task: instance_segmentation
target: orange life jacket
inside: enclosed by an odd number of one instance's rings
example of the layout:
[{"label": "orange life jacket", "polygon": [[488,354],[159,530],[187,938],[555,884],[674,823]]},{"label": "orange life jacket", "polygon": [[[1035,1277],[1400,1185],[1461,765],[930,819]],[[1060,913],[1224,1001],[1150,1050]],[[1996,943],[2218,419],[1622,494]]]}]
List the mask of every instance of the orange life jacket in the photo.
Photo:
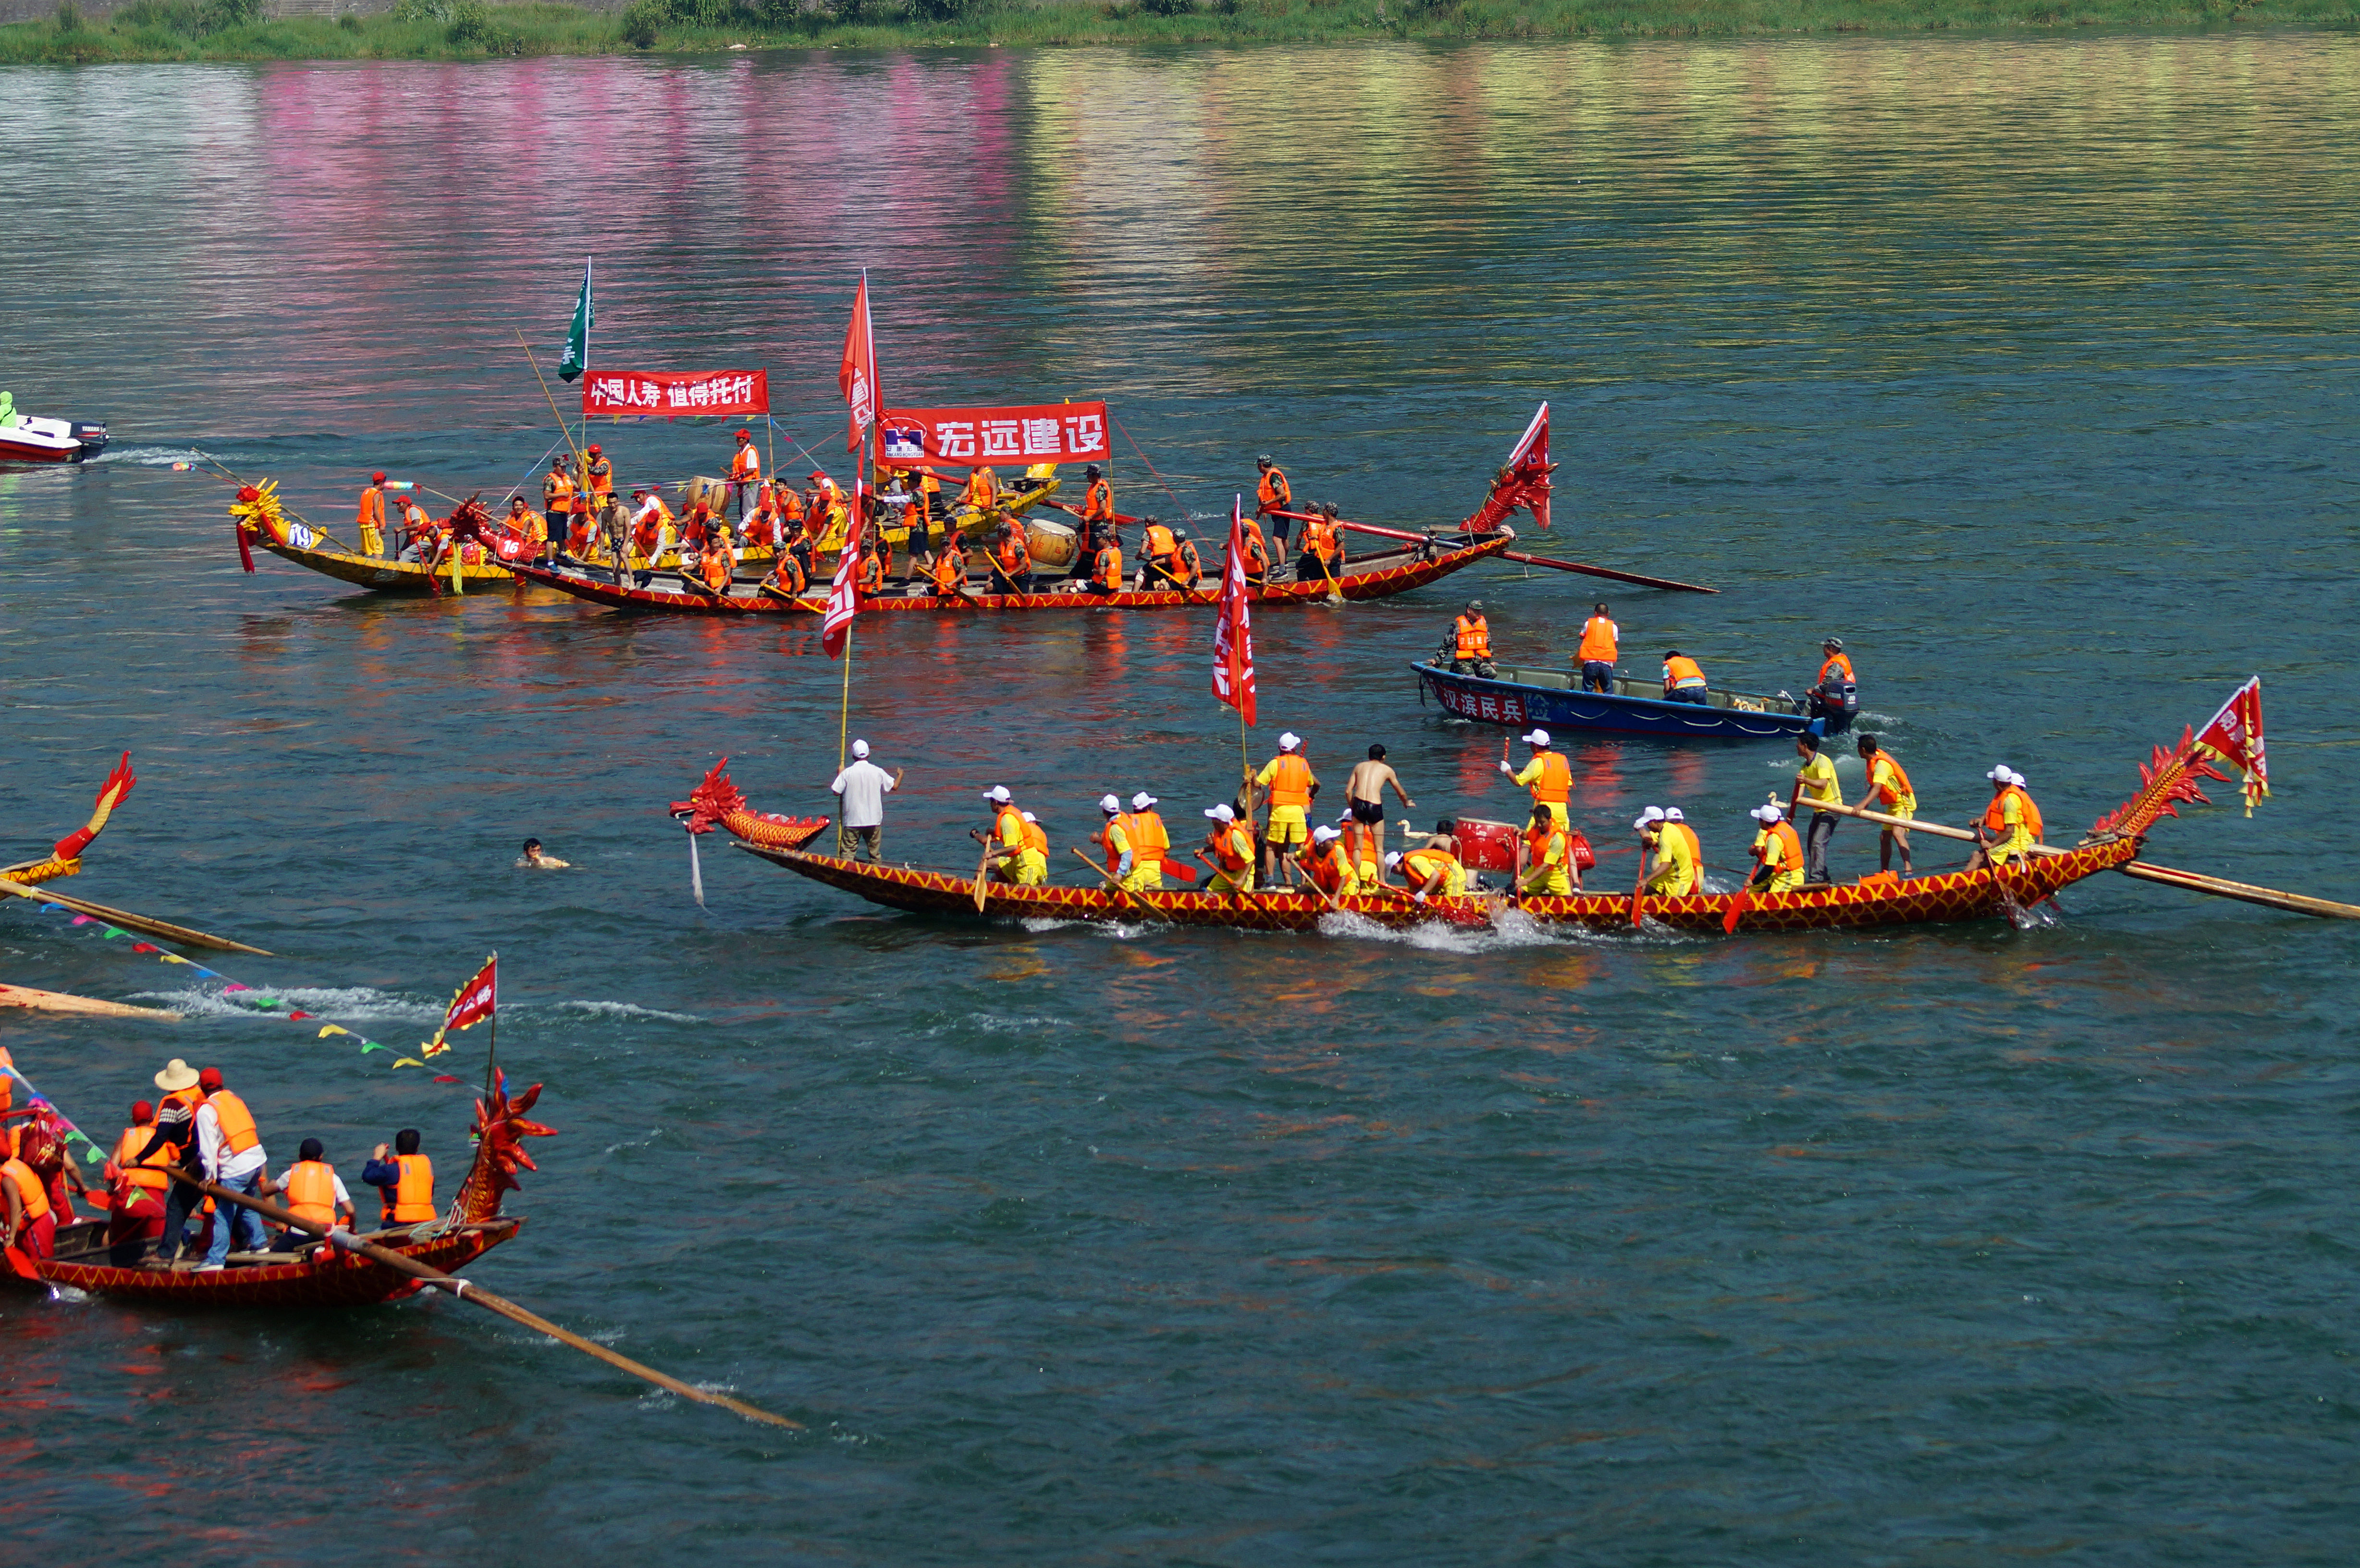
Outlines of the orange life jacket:
[{"label": "orange life jacket", "polygon": [[1561,754],[1549,750],[1537,753],[1535,759],[1541,770],[1529,786],[1531,796],[1535,802],[1564,804],[1568,800],[1570,786],[1570,765]]},{"label": "orange life jacket", "polygon": [[288,1209],[299,1218],[324,1226],[333,1226],[335,1220],[335,1181],[332,1167],[324,1161],[303,1160],[290,1167],[284,1183]]},{"label": "orange life jacket", "polygon": [[1258,528],[1249,528],[1244,532],[1243,541],[1248,576],[1259,578],[1267,574],[1269,561],[1266,547]]},{"label": "orange life jacket", "polygon": [[1082,514],[1083,521],[1113,521],[1114,514],[1110,485],[1103,479],[1091,484],[1087,492]]},{"label": "orange life jacket", "polygon": [[1119,590],[1121,585],[1123,572],[1121,553],[1118,546],[1109,544],[1098,552],[1093,580],[1100,586],[1110,591]]},{"label": "orange life jacket", "polygon": [[1266,511],[1291,502],[1291,492],[1286,479],[1282,471],[1274,466],[1260,474],[1257,488],[1260,509]]},{"label": "orange life jacket", "polygon": [[1329,894],[1337,892],[1342,884],[1344,872],[1351,864],[1341,849],[1343,840],[1339,837],[1329,841],[1309,858],[1308,869],[1315,885]]},{"label": "orange life jacket", "polygon": [[1242,825],[1233,822],[1221,827],[1217,833],[1215,842],[1215,858],[1225,872],[1233,874],[1242,871],[1252,864],[1254,855],[1253,842],[1250,833]]},{"label": "orange life jacket", "polygon": [[945,593],[956,592],[966,579],[966,565],[963,552],[958,548],[946,544],[937,554],[932,579],[939,592]]},{"label": "orange life jacket", "polygon": [[1036,822],[1022,822],[1020,812],[1019,819],[1023,836],[1022,848],[1039,853],[1045,857],[1049,847],[1045,831]]},{"label": "orange life jacket", "polygon": [[1012,578],[1028,568],[1029,553],[1024,534],[1011,528],[1003,534],[995,548],[995,555],[1004,575]]},{"label": "orange life jacket", "polygon": [[1684,822],[1666,822],[1666,829],[1678,833],[1685,839],[1689,854],[1689,864],[1694,868],[1690,880],[1690,885],[1685,887],[1669,889],[1673,893],[1692,894],[1701,891],[1702,866],[1700,840],[1693,829]]},{"label": "orange life jacket", "polygon": [[137,1151],[145,1148],[156,1136],[155,1125],[128,1127],[120,1137],[112,1158],[126,1184],[162,1192],[171,1184],[164,1168],[177,1163],[180,1151],[179,1146],[166,1142],[144,1161],[137,1159]]},{"label": "orange life jacket", "polygon": [[[1001,845],[1021,848],[1026,844],[1028,838],[1021,813],[1013,804],[1000,806],[996,811],[991,836],[995,843]],[[1014,837],[1009,836],[1011,830]]]},{"label": "orange life jacket", "polygon": [[1185,585],[1194,585],[1202,576],[1201,561],[1193,541],[1180,540],[1176,553],[1176,565],[1172,574]]},{"label": "orange life jacket", "polygon": [[799,523],[803,519],[805,509],[801,494],[792,488],[781,487],[774,493],[774,504],[781,517],[787,521]]},{"label": "orange life jacket", "polygon": [[1324,559],[1332,560],[1337,550],[1337,535],[1334,528],[1323,515],[1305,524],[1305,547],[1307,551]]},{"label": "orange life jacket", "polygon": [[22,1160],[12,1156],[0,1164],[0,1180],[16,1186],[24,1212],[24,1223],[28,1226],[51,1212],[45,1181]]},{"label": "orange life jacket", "polygon": [[239,1154],[259,1147],[260,1141],[255,1120],[243,1100],[231,1092],[221,1090],[209,1096],[206,1103],[215,1109],[221,1133],[230,1154]]},{"label": "orange life jacket", "polygon": [[863,560],[858,576],[858,590],[864,595],[872,595],[883,589],[885,575],[883,561],[879,555],[871,553]]},{"label": "orange life jacket", "polygon": [[1113,842],[1115,830],[1120,830],[1125,842],[1131,847],[1135,866],[1142,863],[1135,830],[1135,820],[1128,813],[1120,813],[1108,820],[1108,828],[1097,836],[1107,851],[1106,871],[1111,876],[1120,874],[1120,853]]},{"label": "orange life jacket", "polygon": [[1444,874],[1443,892],[1448,890],[1449,881],[1448,871],[1459,865],[1455,857],[1439,849],[1421,848],[1405,854],[1402,863],[1413,890],[1421,890],[1438,870]]},{"label": "orange life jacket", "polygon": [[1851,662],[1845,654],[1840,652],[1830,656],[1824,660],[1819,670],[1816,683],[1822,688],[1827,684],[1831,670],[1840,670],[1843,681],[1857,681]]},{"label": "orange life jacket", "polygon": [[1579,648],[1579,658],[1584,661],[1615,662],[1618,655],[1616,628],[1612,621],[1602,616],[1594,615],[1584,623]]},{"label": "orange life jacket", "polygon": [[1706,686],[1707,682],[1699,665],[1694,660],[1685,656],[1677,656],[1666,660],[1665,674],[1667,689],[1675,690]]},{"label": "orange life jacket", "polygon": [[1167,857],[1171,841],[1159,814],[1152,811],[1132,812],[1127,819],[1133,849],[1135,865],[1142,861],[1160,862]]},{"label": "orange life jacket", "polygon": [[1299,755],[1285,753],[1273,759],[1275,770],[1270,787],[1270,804],[1274,807],[1302,807],[1309,804],[1312,770],[1306,761]]},{"label": "orange life jacket", "polygon": [[1560,850],[1561,862],[1569,876],[1572,869],[1572,857],[1569,842],[1565,832],[1552,822],[1540,826],[1527,826],[1522,836],[1525,846],[1527,873],[1545,865],[1551,841],[1557,841]]},{"label": "orange life jacket", "polygon": [[394,1188],[383,1189],[382,1223],[400,1225],[425,1223],[437,1217],[433,1193],[433,1172],[430,1158],[421,1154],[394,1156],[400,1175]]},{"label": "orange life jacket", "polygon": [[997,503],[999,490],[995,472],[988,466],[979,466],[972,470],[961,495],[963,501],[979,509],[988,509]]},{"label": "orange life jacket", "polygon": [[381,532],[385,518],[382,491],[374,485],[364,488],[361,493],[355,527],[362,529],[376,528]]},{"label": "orange life jacket", "polygon": [[588,465],[588,489],[592,495],[602,497],[611,495],[613,490],[612,464],[602,455]]},{"label": "orange life jacket", "polygon": [[1487,619],[1480,615],[1471,618],[1462,613],[1456,620],[1456,658],[1462,659],[1482,659],[1491,658]]},{"label": "orange life jacket", "polygon": [[731,477],[733,481],[750,481],[759,477],[759,452],[749,442],[740,446],[733,455],[731,466]]},{"label": "orange life jacket", "polygon": [[1902,797],[1914,795],[1914,789],[1906,772],[1890,753],[1880,749],[1870,759],[1869,770],[1874,778],[1876,763],[1882,761],[1891,769],[1887,782],[1874,786],[1872,798],[1883,800],[1886,805],[1897,804]]},{"label": "orange life jacket", "polygon": [[801,595],[808,586],[808,580],[800,556],[791,550],[779,553],[774,572],[780,585],[792,596]]},{"label": "orange life jacket", "polygon": [[572,477],[562,470],[553,470],[544,481],[544,497],[547,509],[552,512],[569,510],[575,489]]},{"label": "orange life jacket", "polygon": [[702,564],[703,579],[710,589],[716,593],[725,592],[730,584],[732,578],[731,552],[726,545],[717,544],[707,550]]},{"label": "orange life jacket", "polygon": [[1357,867],[1366,867],[1368,875],[1373,875],[1378,867],[1382,834],[1370,825],[1354,821],[1347,821],[1343,825],[1340,842]]},{"label": "orange life jacket", "polygon": [[1143,554],[1152,561],[1165,563],[1175,551],[1176,545],[1173,530],[1167,526],[1159,523],[1152,524],[1146,528],[1142,547]]},{"label": "orange life jacket", "polygon": [[2027,793],[2011,783],[1994,798],[1984,815],[1984,826],[1994,833],[2005,832],[2004,805],[2008,797],[2012,795],[2020,802],[2021,822],[2027,833],[2036,841],[2043,834],[2043,822],[2038,809]]},{"label": "orange life jacket", "polygon": [[1798,872],[1803,868],[1803,851],[1800,837],[1790,822],[1782,820],[1770,827],[1768,833],[1780,844],[1780,855],[1775,870],[1780,874]]}]

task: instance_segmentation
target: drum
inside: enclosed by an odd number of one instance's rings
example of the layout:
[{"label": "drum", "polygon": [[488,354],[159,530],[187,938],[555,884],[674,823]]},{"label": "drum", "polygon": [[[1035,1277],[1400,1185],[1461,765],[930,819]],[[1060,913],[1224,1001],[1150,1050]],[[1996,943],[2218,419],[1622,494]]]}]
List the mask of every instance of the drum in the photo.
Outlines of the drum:
[{"label": "drum", "polygon": [[728,487],[725,480],[705,476],[694,476],[683,485],[680,512],[683,517],[701,498],[705,503],[709,516],[718,517],[726,515]]},{"label": "drum", "polygon": [[1028,518],[1024,520],[1029,552],[1036,571],[1070,571],[1079,559],[1080,548],[1076,530],[1063,524],[1038,518]]}]

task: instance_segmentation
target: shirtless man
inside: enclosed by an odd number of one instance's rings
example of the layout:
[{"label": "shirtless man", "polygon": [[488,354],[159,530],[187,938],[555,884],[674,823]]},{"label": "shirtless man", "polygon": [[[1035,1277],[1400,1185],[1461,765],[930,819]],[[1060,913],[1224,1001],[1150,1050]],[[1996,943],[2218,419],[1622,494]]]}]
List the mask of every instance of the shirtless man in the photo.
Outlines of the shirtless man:
[{"label": "shirtless man", "polygon": [[1382,745],[1371,745],[1366,760],[1356,765],[1347,782],[1347,806],[1354,821],[1367,824],[1382,824],[1384,820],[1382,790],[1390,785],[1406,810],[1415,810],[1415,802],[1408,797],[1394,770],[1383,760],[1388,753]]}]

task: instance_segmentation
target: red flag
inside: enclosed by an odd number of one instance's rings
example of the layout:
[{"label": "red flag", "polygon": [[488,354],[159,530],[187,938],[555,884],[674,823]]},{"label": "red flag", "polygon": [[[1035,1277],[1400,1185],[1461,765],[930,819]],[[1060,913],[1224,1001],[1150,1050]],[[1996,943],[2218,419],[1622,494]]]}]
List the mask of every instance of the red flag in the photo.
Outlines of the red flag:
[{"label": "red flag", "polygon": [[826,604],[822,629],[823,649],[831,659],[843,656],[852,621],[858,610],[858,575],[864,510],[865,485],[856,478],[853,499],[855,504]]},{"label": "red flag", "polygon": [[1247,725],[1256,723],[1256,690],[1250,627],[1250,613],[1242,532],[1241,495],[1235,500],[1214,641],[1213,692],[1219,701],[1237,709]]},{"label": "red flag", "polygon": [[473,978],[458,989],[433,1040],[421,1047],[421,1053],[430,1056],[448,1051],[445,1038],[452,1030],[463,1030],[494,1016],[497,1004],[497,954],[493,954]]},{"label": "red flag", "polygon": [[864,268],[848,327],[839,373],[839,386],[850,409],[847,451],[858,450],[865,430],[874,421],[879,405],[878,372]]},{"label": "red flag", "polygon": [[2238,689],[2195,738],[2195,746],[2242,769],[2245,815],[2252,816],[2254,804],[2269,794],[2258,675]]}]

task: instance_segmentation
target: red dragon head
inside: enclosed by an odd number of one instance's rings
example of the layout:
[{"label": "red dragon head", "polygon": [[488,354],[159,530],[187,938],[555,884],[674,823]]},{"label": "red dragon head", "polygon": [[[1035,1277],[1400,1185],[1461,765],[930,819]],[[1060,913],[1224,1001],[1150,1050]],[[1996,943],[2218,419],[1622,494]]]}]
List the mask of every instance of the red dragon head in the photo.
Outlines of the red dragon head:
[{"label": "red dragon head", "polygon": [[479,1142],[476,1172],[488,1181],[490,1206],[496,1210],[500,1193],[520,1188],[516,1171],[539,1169],[519,1141],[525,1137],[555,1136],[555,1129],[524,1117],[537,1101],[543,1085],[535,1083],[512,1103],[507,1095],[505,1072],[496,1072],[491,1098],[477,1100],[475,1134]]},{"label": "red dragon head", "polygon": [[729,759],[725,756],[712,768],[686,801],[673,801],[669,811],[674,818],[682,820],[689,833],[702,835],[712,832],[728,816],[748,810],[745,795],[733,785],[725,771]]},{"label": "red dragon head", "polygon": [[2150,763],[2140,767],[2142,789],[2114,811],[2100,817],[2090,831],[2092,837],[2106,834],[2139,838],[2161,816],[2177,816],[2177,802],[2211,803],[2198,784],[2201,779],[2226,780],[2226,777],[2195,749],[2192,729],[2184,729],[2180,741],[2169,751],[2155,746]]}]

